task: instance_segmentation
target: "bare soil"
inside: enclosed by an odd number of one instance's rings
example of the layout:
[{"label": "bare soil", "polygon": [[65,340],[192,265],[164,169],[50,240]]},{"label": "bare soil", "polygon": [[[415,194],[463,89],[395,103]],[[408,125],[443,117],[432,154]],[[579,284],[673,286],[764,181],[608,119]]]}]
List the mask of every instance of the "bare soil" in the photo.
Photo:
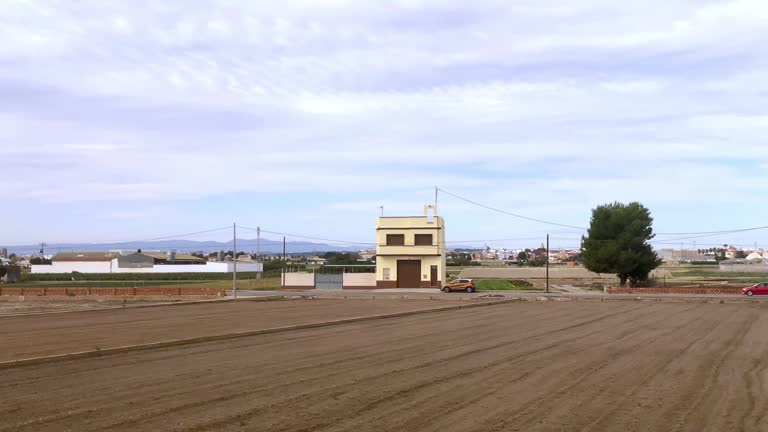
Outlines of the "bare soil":
[{"label": "bare soil", "polygon": [[176,300],[172,299],[153,300],[119,299],[78,299],[74,300],[70,299],[58,299],[50,297],[40,299],[38,298],[27,298],[23,302],[10,297],[5,298],[0,298],[0,317],[12,315],[76,311],[83,311],[116,308],[121,308],[127,306],[167,303]]},{"label": "bare soil", "polygon": [[[544,431],[768,431],[768,361],[764,358],[768,348],[768,308],[759,304],[613,302],[524,302],[403,317],[276,334],[3,370],[0,382],[0,431]],[[190,331],[223,318],[221,311],[212,318],[203,307],[181,313],[179,308],[168,308],[166,317],[155,317],[160,327],[186,326]],[[271,316],[297,320],[311,312],[305,305],[330,306],[320,302],[293,304]],[[92,320],[88,335],[119,334],[106,315],[103,324]],[[41,339],[56,332],[37,316],[28,322]],[[241,311],[234,322],[271,323],[256,312]],[[151,332],[151,321],[137,320],[139,328]],[[68,336],[78,342],[80,328]],[[352,311],[363,303],[348,304]]]},{"label": "bare soil", "polygon": [[422,300],[367,299],[347,300],[252,301],[221,302],[142,308],[115,309],[36,316],[0,317],[0,338],[2,345],[0,352],[0,362],[46,356],[189,338],[201,337],[292,325],[312,323],[412,310],[419,310],[453,305],[457,302]]}]

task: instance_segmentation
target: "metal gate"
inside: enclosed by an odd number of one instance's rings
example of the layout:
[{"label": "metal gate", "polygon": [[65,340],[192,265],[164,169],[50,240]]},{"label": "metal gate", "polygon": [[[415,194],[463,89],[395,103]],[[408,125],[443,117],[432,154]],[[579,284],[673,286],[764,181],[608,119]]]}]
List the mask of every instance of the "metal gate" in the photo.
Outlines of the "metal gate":
[{"label": "metal gate", "polygon": [[321,273],[315,273],[315,288],[320,289],[343,289],[343,273],[329,273],[325,274]]}]

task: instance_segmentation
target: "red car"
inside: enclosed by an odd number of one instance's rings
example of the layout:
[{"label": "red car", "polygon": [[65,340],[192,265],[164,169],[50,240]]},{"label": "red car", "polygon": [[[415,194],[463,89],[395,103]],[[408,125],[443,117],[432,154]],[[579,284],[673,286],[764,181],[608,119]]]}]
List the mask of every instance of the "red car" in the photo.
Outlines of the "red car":
[{"label": "red car", "polygon": [[752,286],[746,287],[742,289],[743,293],[748,296],[757,295],[768,295],[768,283],[759,283]]}]

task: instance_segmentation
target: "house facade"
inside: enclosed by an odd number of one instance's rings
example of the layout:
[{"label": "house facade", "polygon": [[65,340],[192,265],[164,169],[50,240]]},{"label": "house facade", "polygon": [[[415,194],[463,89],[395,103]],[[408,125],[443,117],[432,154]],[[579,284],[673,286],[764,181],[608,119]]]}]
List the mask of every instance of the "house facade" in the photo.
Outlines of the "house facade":
[{"label": "house facade", "polygon": [[445,283],[446,265],[445,227],[443,218],[437,215],[437,207],[430,205],[426,205],[423,216],[380,217],[377,222],[376,273],[376,287],[381,288],[439,288]]}]

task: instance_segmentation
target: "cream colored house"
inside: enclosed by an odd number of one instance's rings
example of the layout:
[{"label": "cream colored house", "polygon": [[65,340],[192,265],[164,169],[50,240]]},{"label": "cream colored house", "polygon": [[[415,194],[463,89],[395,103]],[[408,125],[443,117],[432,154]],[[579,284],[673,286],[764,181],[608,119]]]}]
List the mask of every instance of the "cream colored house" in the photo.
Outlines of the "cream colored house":
[{"label": "cream colored house", "polygon": [[439,217],[435,206],[426,205],[423,216],[384,217],[378,218],[377,227],[376,270],[376,284],[378,288],[440,288],[445,281],[446,269],[445,227],[443,218]]}]

